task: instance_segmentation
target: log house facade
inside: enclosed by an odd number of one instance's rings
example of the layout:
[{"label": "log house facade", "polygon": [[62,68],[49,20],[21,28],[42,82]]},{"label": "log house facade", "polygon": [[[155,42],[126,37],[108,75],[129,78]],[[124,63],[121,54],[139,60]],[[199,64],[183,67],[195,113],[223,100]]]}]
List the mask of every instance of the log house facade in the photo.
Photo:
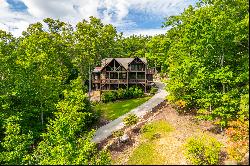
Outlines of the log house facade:
[{"label": "log house facade", "polygon": [[133,85],[138,86],[144,89],[145,93],[150,88],[153,82],[153,74],[155,73],[155,69],[149,69],[147,66],[147,62],[145,58],[140,58],[136,57],[134,58],[106,58],[102,60],[102,63],[100,67],[95,67],[95,68],[92,72],[92,90],[98,90],[102,91],[109,90],[116,90],[120,88],[128,88]]}]

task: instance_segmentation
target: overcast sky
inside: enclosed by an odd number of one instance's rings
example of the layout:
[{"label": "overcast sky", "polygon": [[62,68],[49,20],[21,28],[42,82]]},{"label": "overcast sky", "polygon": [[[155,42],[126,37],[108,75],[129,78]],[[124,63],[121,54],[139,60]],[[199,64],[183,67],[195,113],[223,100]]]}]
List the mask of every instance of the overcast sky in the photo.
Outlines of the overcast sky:
[{"label": "overcast sky", "polygon": [[166,17],[180,13],[190,5],[194,5],[198,0],[0,0],[0,29],[11,32],[15,36],[20,36],[23,30],[27,28],[29,24],[34,23],[48,17],[64,21],[74,25],[83,19],[87,19],[88,21],[89,16],[94,16],[102,19],[103,23],[111,23],[117,28],[118,32],[123,32],[126,37],[133,34],[152,35],[165,33],[166,29],[161,28],[162,23]]}]

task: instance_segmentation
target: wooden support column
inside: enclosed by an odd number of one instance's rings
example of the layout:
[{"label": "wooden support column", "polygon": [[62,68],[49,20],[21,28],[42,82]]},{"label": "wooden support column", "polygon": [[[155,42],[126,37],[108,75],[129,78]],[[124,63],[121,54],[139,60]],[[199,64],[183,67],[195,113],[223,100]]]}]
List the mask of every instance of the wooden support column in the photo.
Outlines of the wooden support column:
[{"label": "wooden support column", "polygon": [[127,72],[127,90],[128,88],[128,70]]},{"label": "wooden support column", "polygon": [[118,90],[119,88],[119,80],[120,82],[119,77],[120,72],[118,70],[117,74],[118,72]]},{"label": "wooden support column", "polygon": [[110,71],[109,74],[109,81],[108,83],[109,87],[109,91],[110,89]]},{"label": "wooden support column", "polygon": [[137,70],[136,72],[136,88],[137,86]]}]

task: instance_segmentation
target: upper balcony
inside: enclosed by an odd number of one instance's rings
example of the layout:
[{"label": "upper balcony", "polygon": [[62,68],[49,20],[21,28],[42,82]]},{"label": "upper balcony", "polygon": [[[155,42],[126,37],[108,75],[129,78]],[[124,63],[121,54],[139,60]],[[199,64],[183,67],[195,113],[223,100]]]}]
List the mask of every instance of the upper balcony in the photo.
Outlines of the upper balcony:
[{"label": "upper balcony", "polygon": [[144,83],[148,80],[143,79],[129,79],[129,83]]},{"label": "upper balcony", "polygon": [[143,64],[132,64],[130,65],[129,66],[129,71],[136,72],[145,72],[145,65]]},{"label": "upper balcony", "polygon": [[112,84],[116,84],[127,83],[127,80],[125,79],[101,79],[101,83],[102,83],[106,84],[104,83]]}]

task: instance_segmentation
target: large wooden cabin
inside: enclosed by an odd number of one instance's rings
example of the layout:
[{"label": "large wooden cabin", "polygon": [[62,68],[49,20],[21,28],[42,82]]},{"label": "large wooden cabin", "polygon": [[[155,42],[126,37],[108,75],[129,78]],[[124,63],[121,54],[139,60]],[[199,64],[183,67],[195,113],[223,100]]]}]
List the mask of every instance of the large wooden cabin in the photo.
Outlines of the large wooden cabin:
[{"label": "large wooden cabin", "polygon": [[95,67],[95,68],[92,72],[92,90],[98,90],[102,91],[107,90],[116,90],[120,88],[127,88],[134,85],[138,86],[144,89],[145,93],[150,88],[153,82],[153,74],[156,72],[155,69],[149,69],[147,66],[147,62],[146,58],[140,58],[137,57],[133,58],[107,58],[103,59],[100,67]]}]

